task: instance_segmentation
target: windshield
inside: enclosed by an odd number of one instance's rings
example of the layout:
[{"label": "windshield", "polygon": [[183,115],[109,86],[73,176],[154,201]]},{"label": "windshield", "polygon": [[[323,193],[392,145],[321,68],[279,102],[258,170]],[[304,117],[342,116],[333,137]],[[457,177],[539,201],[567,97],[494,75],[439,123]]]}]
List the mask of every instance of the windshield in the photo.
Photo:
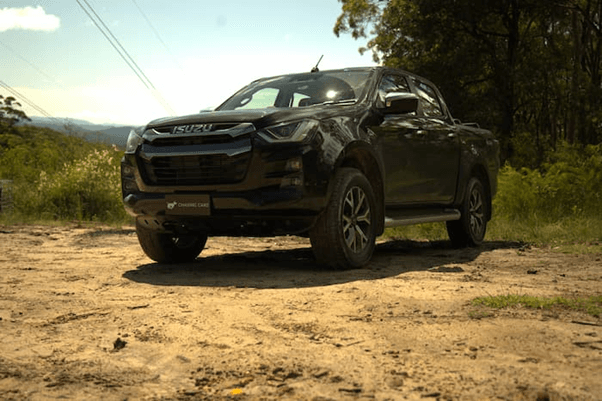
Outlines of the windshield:
[{"label": "windshield", "polygon": [[355,103],[363,95],[371,70],[339,70],[297,74],[261,79],[252,83],[239,91],[216,110],[254,109],[272,107],[288,108],[293,107],[304,107],[318,104],[339,103]]}]

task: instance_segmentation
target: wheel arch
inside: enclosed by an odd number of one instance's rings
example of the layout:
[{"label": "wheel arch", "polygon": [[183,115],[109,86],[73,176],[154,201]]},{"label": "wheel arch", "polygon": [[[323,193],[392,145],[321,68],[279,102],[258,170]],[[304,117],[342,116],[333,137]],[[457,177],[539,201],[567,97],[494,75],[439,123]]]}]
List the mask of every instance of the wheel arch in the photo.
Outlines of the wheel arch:
[{"label": "wheel arch", "polygon": [[349,145],[336,164],[336,169],[348,167],[357,169],[367,178],[371,185],[376,199],[377,227],[376,231],[377,235],[381,235],[384,231],[384,185],[382,169],[377,159],[369,145],[356,142]]}]

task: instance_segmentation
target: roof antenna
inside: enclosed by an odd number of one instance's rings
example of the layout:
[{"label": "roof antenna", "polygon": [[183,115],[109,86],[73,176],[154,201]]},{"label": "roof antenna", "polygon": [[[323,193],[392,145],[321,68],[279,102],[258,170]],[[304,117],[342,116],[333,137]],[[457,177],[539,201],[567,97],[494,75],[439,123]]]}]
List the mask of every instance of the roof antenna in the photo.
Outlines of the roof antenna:
[{"label": "roof antenna", "polygon": [[315,66],[311,69],[311,73],[319,72],[318,66],[321,61],[323,57],[323,55],[322,55]]}]

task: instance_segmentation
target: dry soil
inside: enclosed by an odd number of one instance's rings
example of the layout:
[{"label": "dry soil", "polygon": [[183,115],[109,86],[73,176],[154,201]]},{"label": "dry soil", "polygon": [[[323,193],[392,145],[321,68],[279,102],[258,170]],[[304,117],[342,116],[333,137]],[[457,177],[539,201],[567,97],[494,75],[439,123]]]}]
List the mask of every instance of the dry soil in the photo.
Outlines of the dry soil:
[{"label": "dry soil", "polygon": [[154,264],[142,253],[133,229],[26,226],[0,227],[0,399],[31,400],[63,399],[152,400],[402,400],[602,400],[602,320],[582,312],[562,309],[536,310],[521,308],[494,310],[473,307],[470,301],[479,296],[512,294],[574,297],[602,294],[601,254],[576,255],[491,241],[477,249],[453,250],[444,242],[380,242],[372,262],[364,269],[331,272],[316,267],[307,240],[296,238],[212,238],[196,263],[173,265]]}]

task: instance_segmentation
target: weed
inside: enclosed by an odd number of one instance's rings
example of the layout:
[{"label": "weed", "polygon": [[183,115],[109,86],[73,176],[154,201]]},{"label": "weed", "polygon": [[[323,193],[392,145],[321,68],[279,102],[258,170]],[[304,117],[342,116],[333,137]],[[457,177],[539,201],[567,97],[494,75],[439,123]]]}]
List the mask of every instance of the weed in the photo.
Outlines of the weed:
[{"label": "weed", "polygon": [[602,296],[592,296],[585,298],[575,298],[555,297],[551,298],[522,295],[507,294],[509,295],[490,296],[477,298],[472,301],[472,305],[479,307],[483,306],[491,308],[498,309],[520,306],[532,309],[541,309],[562,308],[584,312],[595,317],[600,317],[602,314]]},{"label": "weed", "polygon": [[484,310],[482,308],[478,309],[469,311],[468,315],[470,319],[478,320],[489,317],[493,317],[493,313],[490,311]]}]

